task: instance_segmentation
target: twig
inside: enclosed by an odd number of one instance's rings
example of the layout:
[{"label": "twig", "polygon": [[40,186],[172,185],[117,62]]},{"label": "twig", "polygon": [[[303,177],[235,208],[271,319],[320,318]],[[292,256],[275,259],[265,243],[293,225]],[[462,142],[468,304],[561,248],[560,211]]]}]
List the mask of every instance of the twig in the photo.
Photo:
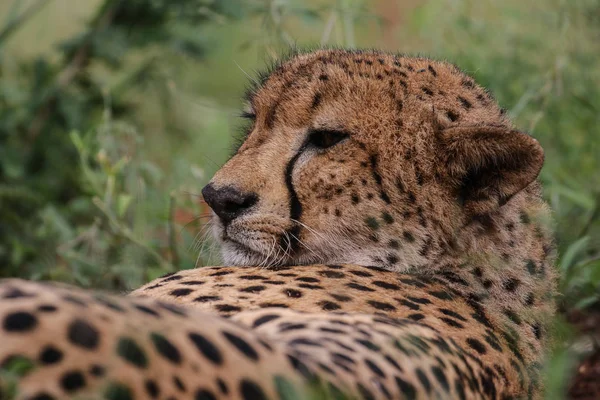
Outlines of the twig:
[{"label": "twig", "polygon": [[0,33],[0,44],[2,43],[22,25],[22,23],[34,15],[38,12],[52,0],[39,0],[31,6],[24,12],[16,18],[9,22]]},{"label": "twig", "polygon": [[596,195],[595,203],[595,207],[583,228],[578,237],[582,237],[587,235],[589,230],[593,224],[596,219],[600,217],[600,193],[599,191]]},{"label": "twig", "polygon": [[167,271],[172,271],[174,270],[173,266],[156,251],[142,242],[134,236],[130,229],[121,225],[105,206],[101,200],[97,197],[94,197],[92,201],[96,206],[105,216],[109,221],[115,230],[117,234],[133,243],[147,252],[154,257],[161,266],[161,267]]},{"label": "twig", "polygon": [[170,193],[169,206],[168,227],[167,232],[168,234],[169,250],[171,261],[172,266],[179,270],[179,256],[177,251],[176,230],[175,225],[175,221],[176,199],[174,193]]}]

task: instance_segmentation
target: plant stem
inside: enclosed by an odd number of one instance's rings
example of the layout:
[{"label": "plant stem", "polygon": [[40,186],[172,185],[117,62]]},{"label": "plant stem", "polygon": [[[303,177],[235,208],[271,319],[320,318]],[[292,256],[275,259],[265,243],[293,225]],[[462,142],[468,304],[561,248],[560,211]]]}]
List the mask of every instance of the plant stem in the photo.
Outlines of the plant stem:
[{"label": "plant stem", "polygon": [[141,241],[137,239],[128,227],[122,225],[111,213],[105,206],[105,205],[98,197],[94,197],[92,201],[105,216],[116,231],[117,234],[133,243],[147,252],[154,258],[155,258],[162,268],[169,272],[174,270],[174,267],[156,251]]},{"label": "plant stem", "polygon": [[5,27],[0,31],[0,45],[6,41],[11,35],[15,33],[18,29],[25,21],[33,16],[38,12],[52,0],[39,0],[31,6],[24,12],[20,15],[7,23]]}]

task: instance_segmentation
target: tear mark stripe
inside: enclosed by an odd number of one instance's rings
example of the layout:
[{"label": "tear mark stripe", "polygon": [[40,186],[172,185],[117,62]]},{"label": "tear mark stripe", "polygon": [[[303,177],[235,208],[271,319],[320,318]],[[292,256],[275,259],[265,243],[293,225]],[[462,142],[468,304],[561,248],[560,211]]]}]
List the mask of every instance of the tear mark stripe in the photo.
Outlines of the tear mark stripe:
[{"label": "tear mark stripe", "polygon": [[[306,148],[308,142],[304,142],[295,155],[291,158],[286,167],[285,176],[285,181],[287,189],[289,193],[289,200],[290,218],[292,220],[292,226],[288,231],[290,251],[293,253],[297,250],[299,242],[299,235],[302,227],[296,222],[293,221],[299,221],[302,214],[302,205],[299,200],[293,184],[293,177],[292,177],[295,164]],[[288,243],[281,243],[284,247]],[[281,238],[284,240],[285,236]]]}]

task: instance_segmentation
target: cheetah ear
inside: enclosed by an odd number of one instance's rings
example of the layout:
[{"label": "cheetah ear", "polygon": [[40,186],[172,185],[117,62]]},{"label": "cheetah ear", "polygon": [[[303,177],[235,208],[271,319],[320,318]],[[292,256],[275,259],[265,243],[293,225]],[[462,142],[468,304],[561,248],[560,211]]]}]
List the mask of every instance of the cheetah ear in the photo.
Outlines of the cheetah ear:
[{"label": "cheetah ear", "polygon": [[536,179],[543,165],[544,153],[537,140],[525,133],[502,126],[483,125],[479,126],[454,127],[441,130],[441,151],[445,158],[445,168],[464,203],[464,208],[469,216],[478,216],[490,213],[506,203],[514,195],[525,188]]}]

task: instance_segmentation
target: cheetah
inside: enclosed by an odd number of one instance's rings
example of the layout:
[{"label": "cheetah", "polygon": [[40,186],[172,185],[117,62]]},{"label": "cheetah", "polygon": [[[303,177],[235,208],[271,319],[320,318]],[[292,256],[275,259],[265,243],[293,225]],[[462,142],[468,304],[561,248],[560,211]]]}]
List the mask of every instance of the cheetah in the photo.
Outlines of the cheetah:
[{"label": "cheetah", "polygon": [[539,374],[548,340],[548,322],[554,313],[555,275],[553,267],[555,252],[549,223],[550,214],[536,179],[543,164],[543,150],[534,138],[516,129],[489,93],[451,63],[371,51],[325,50],[295,54],[259,78],[248,94],[245,116],[250,122],[242,145],[203,190],[203,197],[213,210],[213,231],[226,266],[179,271],[158,279],[122,297],[51,284],[6,279],[0,286],[0,391],[19,399],[97,398],[114,399],[216,399],[335,398],[394,399],[438,398],[481,399],[540,398],[544,390]]}]

